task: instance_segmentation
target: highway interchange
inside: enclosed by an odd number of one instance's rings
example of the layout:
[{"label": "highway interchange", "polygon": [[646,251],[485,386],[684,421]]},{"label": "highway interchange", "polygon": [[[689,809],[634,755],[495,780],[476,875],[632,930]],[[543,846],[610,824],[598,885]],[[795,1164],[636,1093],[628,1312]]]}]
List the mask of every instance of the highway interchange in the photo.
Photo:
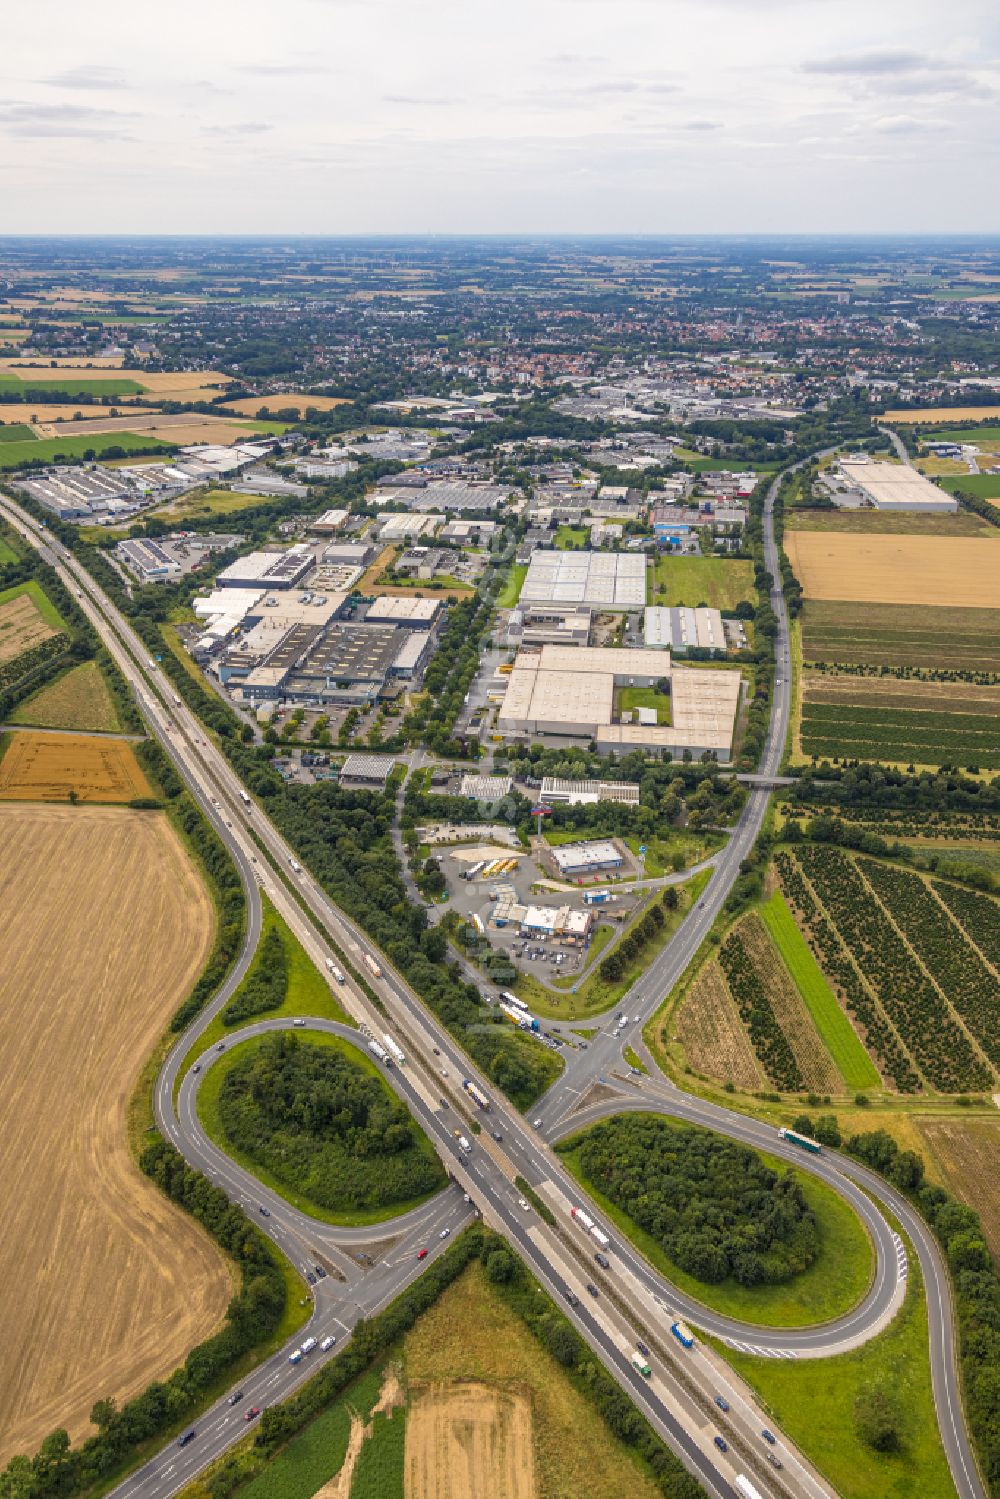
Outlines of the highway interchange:
[{"label": "highway interchange", "polygon": [[[247,890],[247,927],[240,957],[213,1000],[171,1049],[155,1088],[156,1121],[178,1150],[240,1203],[304,1274],[326,1271],[313,1288],[314,1312],[298,1338],[335,1336],[334,1356],[356,1321],[390,1302],[425,1267],[416,1252],[426,1246],[429,1261],[476,1212],[508,1239],[645,1416],[712,1496],[736,1496],[735,1476],[745,1473],[763,1495],[830,1495],[833,1491],[779,1433],[780,1470],[770,1469],[760,1431],[769,1421],[748,1390],[701,1341],[687,1353],[668,1334],[673,1314],[736,1345],[783,1357],[828,1355],[865,1340],[882,1328],[901,1302],[907,1266],[901,1243],[871,1199],[890,1208],[915,1246],[927,1291],[932,1377],[942,1439],[960,1499],[981,1499],[984,1493],[962,1418],[948,1275],[933,1237],[907,1202],[874,1175],[839,1154],[805,1159],[764,1124],[686,1094],[663,1078],[640,1041],[642,1028],[697,953],[762,825],[770,792],[755,786],[696,908],[621,1003],[630,1023],[619,1033],[605,1016],[587,1051],[565,1049],[566,1071],[524,1121],[477,1073],[455,1042],[380,955],[381,976],[365,981],[378,995],[408,1062],[384,1073],[434,1144],[456,1184],[407,1216],[360,1231],[318,1223],[260,1185],[206,1138],[195,1109],[196,1090],[217,1053],[205,1052],[199,1075],[185,1069],[186,1058],[243,978],[260,940],[263,888],[323,974],[345,955],[356,972],[372,945],[305,872],[292,876],[293,852],[257,807],[247,818],[238,777],[192,713],[175,696],[127,621],[70,552],[20,507],[3,497],[0,510],[61,573],[135,692],[149,730],[159,739],[230,852]],[[731,1323],[682,1295],[614,1234],[610,1270],[602,1275],[593,1262],[594,1245],[571,1223],[568,1206],[586,1201],[548,1145],[597,1117],[638,1107],[702,1124],[815,1172],[849,1199],[865,1221],[875,1248],[876,1268],[870,1292],[848,1316],[818,1328],[777,1331]],[[282,1400],[314,1371],[320,1354],[291,1365],[285,1348],[240,1383],[244,1399],[233,1408],[223,1399],[196,1420],[197,1439],[182,1449],[173,1444],[122,1481],[115,1496],[168,1499],[246,1432],[241,1410]],[[776,587],[771,599],[778,621],[773,711],[760,771],[765,782],[778,775],[791,703],[791,659],[784,598]],[[495,1102],[468,1156],[459,1148],[453,1130],[469,1131],[470,1108],[460,1086],[462,1076],[477,1079]],[[327,981],[356,1024],[378,1037],[387,1027],[360,985]],[[525,1177],[557,1215],[554,1229],[522,1206],[514,1175]],[[772,578],[780,577],[771,514],[777,479],[766,504],[765,557]],[[638,1337],[652,1347],[653,1378],[645,1381],[629,1362]],[[636,1047],[651,1073],[638,1080],[622,1064],[625,1045]],[[281,1019],[258,1022],[225,1042],[287,1025]],[[361,1039],[356,1031],[316,1017],[308,1026]],[[713,1401],[720,1393],[730,1402],[724,1417]],[[719,1432],[729,1443],[725,1455],[713,1443]],[[602,1293],[595,1299],[584,1294],[589,1281]]]}]

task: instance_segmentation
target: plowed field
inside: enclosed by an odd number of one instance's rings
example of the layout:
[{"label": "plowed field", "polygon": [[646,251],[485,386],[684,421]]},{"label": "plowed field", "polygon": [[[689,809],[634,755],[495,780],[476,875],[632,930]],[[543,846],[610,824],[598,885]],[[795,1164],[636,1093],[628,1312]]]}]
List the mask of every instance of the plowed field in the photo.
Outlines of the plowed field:
[{"label": "plowed field", "polygon": [[4,931],[0,1004],[0,1196],[5,1208],[0,1243],[0,1363],[8,1375],[0,1383],[0,1465],[16,1452],[32,1452],[50,1431],[63,1425],[75,1439],[89,1433],[89,1409],[99,1396],[129,1397],[155,1378],[166,1377],[219,1322],[231,1291],[226,1266],[209,1239],[137,1171],[126,1148],[126,1110],[138,1073],[175,1007],[188,990],[208,951],[213,915],[206,893],[162,815],[100,808],[0,806],[0,901]]}]

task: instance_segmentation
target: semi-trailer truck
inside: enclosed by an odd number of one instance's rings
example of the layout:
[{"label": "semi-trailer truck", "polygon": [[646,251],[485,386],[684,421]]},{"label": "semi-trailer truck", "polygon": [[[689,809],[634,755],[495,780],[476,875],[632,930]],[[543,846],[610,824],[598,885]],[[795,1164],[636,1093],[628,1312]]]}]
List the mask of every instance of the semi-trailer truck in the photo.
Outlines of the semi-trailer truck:
[{"label": "semi-trailer truck", "polygon": [[606,1246],[610,1243],[608,1235],[595,1224],[590,1231],[591,1235],[601,1246]]},{"label": "semi-trailer truck", "polygon": [[239,794],[240,798],[244,804],[248,807],[251,805],[251,796],[244,790],[240,788]]},{"label": "semi-trailer truck", "polygon": [[570,1212],[575,1221],[583,1227],[587,1232],[591,1232],[594,1227],[594,1220],[581,1208],[575,1207],[571,1207]]},{"label": "semi-trailer truck", "polygon": [[645,1378],[650,1378],[652,1373],[650,1364],[640,1353],[636,1352],[631,1355],[631,1361],[634,1368]]},{"label": "semi-trailer truck", "polygon": [[383,1039],[386,1047],[397,1062],[402,1066],[405,1062],[405,1055],[401,1048],[388,1033],[383,1033]]},{"label": "semi-trailer truck", "polygon": [[509,1004],[503,1003],[500,1008],[511,1022],[520,1029],[524,1030],[539,1031],[539,1022],[525,1010],[516,1008]]},{"label": "semi-trailer truck", "polygon": [[741,1474],[736,1477],[734,1481],[734,1486],[745,1499],[762,1499],[760,1492],[750,1481],[746,1476]]},{"label": "semi-trailer truck", "polygon": [[371,1039],[368,1043],[368,1048],[377,1059],[382,1062],[388,1064],[390,1059],[384,1047],[378,1042]]},{"label": "semi-trailer truck", "polygon": [[468,1079],[463,1079],[463,1088],[481,1110],[490,1110],[490,1100],[474,1082]]},{"label": "semi-trailer truck", "polygon": [[363,962],[369,971],[375,978],[382,978],[382,971],[380,967],[373,957],[365,951],[362,955]]},{"label": "semi-trailer truck", "polygon": [[695,1339],[689,1328],[682,1321],[678,1320],[671,1323],[671,1332],[680,1344],[686,1348],[690,1348],[694,1346]]},{"label": "semi-trailer truck", "polygon": [[786,1128],[780,1128],[778,1132],[780,1137],[786,1141],[810,1153],[820,1153],[822,1149],[821,1144],[813,1139],[797,1132]]},{"label": "semi-trailer truck", "polygon": [[331,959],[327,959],[326,962],[328,969],[338,983],[345,983],[346,979],[344,974],[337,964]]}]

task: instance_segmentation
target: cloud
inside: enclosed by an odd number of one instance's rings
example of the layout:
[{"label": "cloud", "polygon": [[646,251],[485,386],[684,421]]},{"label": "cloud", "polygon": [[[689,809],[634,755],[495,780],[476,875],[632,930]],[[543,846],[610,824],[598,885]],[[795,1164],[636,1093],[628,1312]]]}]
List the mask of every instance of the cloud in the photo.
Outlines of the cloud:
[{"label": "cloud", "polygon": [[683,123],[682,128],[688,131],[692,131],[707,132],[717,130],[722,128],[722,122],[708,119],[697,118]]},{"label": "cloud", "polygon": [[879,117],[871,125],[871,130],[885,134],[900,134],[925,128],[923,124],[912,116],[905,114],[898,114]]},{"label": "cloud", "polygon": [[11,134],[22,137],[52,137],[124,139],[126,134],[116,126],[119,121],[136,118],[136,112],[112,112],[89,106],[64,104],[17,103],[0,106],[0,128]]},{"label": "cloud", "polygon": [[449,107],[461,102],[460,100],[441,96],[429,96],[402,94],[383,94],[382,99],[387,103],[415,107]]},{"label": "cloud", "polygon": [[123,90],[130,87],[126,74],[122,70],[97,64],[83,64],[49,77],[41,81],[55,87],[82,90]]},{"label": "cloud", "polygon": [[911,51],[898,49],[894,50],[872,50],[849,54],[842,54],[807,60],[801,64],[801,71],[816,74],[843,75],[859,75],[863,76],[908,73],[936,66],[932,59]]},{"label": "cloud", "polygon": [[232,135],[241,136],[253,135],[267,132],[272,128],[269,124],[261,122],[235,122],[230,124],[216,124],[202,127],[202,133],[211,135],[224,136]]},{"label": "cloud", "polygon": [[247,75],[273,77],[291,77],[313,75],[324,75],[333,71],[328,66],[303,63],[291,62],[287,63],[242,64],[238,71]]}]

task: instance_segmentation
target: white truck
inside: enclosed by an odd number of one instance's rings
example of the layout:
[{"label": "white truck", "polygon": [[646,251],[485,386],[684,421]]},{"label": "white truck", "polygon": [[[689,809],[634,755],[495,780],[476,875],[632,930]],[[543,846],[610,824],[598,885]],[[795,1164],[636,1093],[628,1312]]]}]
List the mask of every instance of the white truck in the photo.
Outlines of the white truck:
[{"label": "white truck", "polygon": [[314,1337],[308,1337],[301,1346],[301,1351],[303,1355],[309,1354],[311,1352],[317,1347],[317,1339]]},{"label": "white truck", "polygon": [[468,1139],[463,1135],[458,1135],[458,1144],[460,1149],[465,1153],[471,1153],[471,1145]]},{"label": "white truck", "polygon": [[250,807],[251,805],[251,798],[245,790],[239,789],[239,795],[241,800],[245,806]]},{"label": "white truck", "polygon": [[379,978],[383,975],[380,967],[373,957],[365,951],[362,955],[363,962],[369,971],[374,977]]},{"label": "white truck", "polygon": [[293,857],[289,857],[288,863],[295,874],[300,874],[302,871],[302,867],[298,861]]},{"label": "white truck", "polygon": [[591,1235],[602,1247],[606,1247],[610,1243],[609,1236],[595,1224],[590,1230]]},{"label": "white truck", "polygon": [[337,982],[342,984],[347,981],[343,972],[335,962],[331,959],[326,959],[326,966]]},{"label": "white truck", "polygon": [[383,1033],[383,1039],[386,1047],[399,1065],[405,1064],[405,1055],[398,1043],[393,1039],[389,1033]]},{"label": "white truck", "polygon": [[572,1218],[588,1232],[592,1231],[594,1227],[594,1221],[582,1208],[572,1207],[570,1210]]},{"label": "white truck", "polygon": [[382,1062],[388,1064],[390,1063],[390,1059],[384,1047],[378,1042],[371,1039],[368,1043],[368,1048],[377,1059]]}]

